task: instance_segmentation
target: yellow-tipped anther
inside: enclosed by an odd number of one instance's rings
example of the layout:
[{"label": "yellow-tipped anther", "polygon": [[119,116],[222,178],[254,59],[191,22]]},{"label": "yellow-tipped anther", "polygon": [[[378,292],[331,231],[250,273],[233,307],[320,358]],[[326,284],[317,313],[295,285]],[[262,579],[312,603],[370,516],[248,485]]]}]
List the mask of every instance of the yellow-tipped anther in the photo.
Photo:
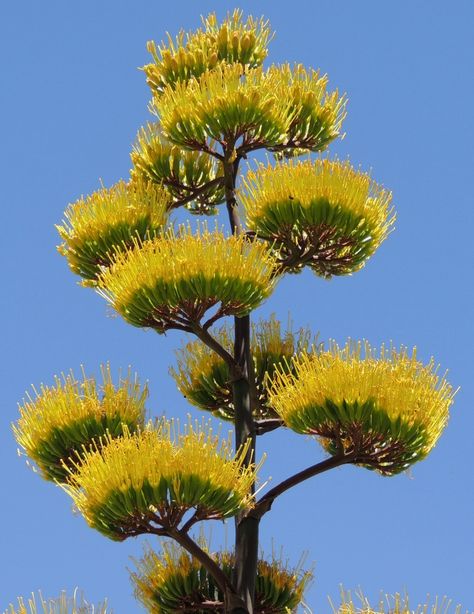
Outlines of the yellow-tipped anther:
[{"label": "yellow-tipped anther", "polygon": [[270,394],[270,403],[287,425],[297,432],[318,435],[326,448],[333,454],[347,454],[352,462],[374,469],[385,475],[398,473],[426,456],[435,445],[447,423],[454,392],[445,378],[439,376],[433,359],[425,366],[417,360],[415,350],[410,356],[406,348],[387,350],[382,346],[379,354],[366,343],[348,342],[343,348],[332,342],[328,350],[315,355],[303,355],[294,360],[294,374],[281,373],[274,379]]},{"label": "yellow-tipped anther", "polygon": [[177,235],[172,230],[162,237],[136,245],[135,249],[118,255],[116,261],[100,278],[101,292],[126,321],[136,326],[151,327],[162,333],[170,327],[191,331],[197,325],[208,309],[219,304],[218,316],[233,314],[244,315],[259,305],[273,290],[273,262],[267,246],[263,243],[248,241],[245,237],[227,236],[217,230],[211,232],[205,227],[196,234],[192,234],[190,228],[182,227]]},{"label": "yellow-tipped anther", "polygon": [[185,431],[181,432],[170,423],[164,423],[157,429],[126,435],[119,439],[103,438],[101,447],[97,451],[85,454],[83,463],[71,475],[69,483],[63,486],[90,525],[112,539],[119,540],[138,534],[156,531],[157,526],[177,526],[187,510],[194,508],[199,518],[222,518],[235,515],[239,510],[252,504],[251,485],[255,480],[255,466],[242,467],[248,445],[243,447],[234,457],[230,438],[221,442],[209,429],[205,430],[190,423]]},{"label": "yellow-tipped anther", "polygon": [[346,274],[358,270],[386,238],[394,222],[394,217],[391,205],[391,193],[375,183],[368,174],[356,170],[347,162],[318,159],[300,162],[280,163],[273,167],[261,165],[244,178],[241,198],[244,204],[250,229],[262,238],[272,241],[282,270],[296,272],[305,266],[311,267],[315,273],[324,277]]},{"label": "yellow-tipped anther", "polygon": [[42,385],[34,397],[29,395],[20,407],[20,418],[13,428],[14,434],[18,443],[39,468],[43,477],[50,480],[67,481],[69,473],[68,468],[74,467],[84,450],[106,433],[113,437],[122,436],[124,425],[132,432],[144,424],[144,405],[148,392],[146,386],[142,388],[136,375],[132,377],[130,371],[125,378],[120,377],[117,386],[113,382],[109,365],[102,367],[102,384],[97,383],[94,378],[86,377],[84,373],[82,381],[77,380],[72,373],[55,378],[55,385],[51,387]]},{"label": "yellow-tipped anther", "polygon": [[71,270],[85,279],[88,283],[94,283],[101,271],[108,267],[115,252],[132,246],[134,240],[153,237],[160,233],[167,220],[167,212],[170,205],[170,196],[164,188],[149,181],[145,178],[137,178],[132,182],[127,184],[122,180],[111,188],[103,188],[69,206],[65,212],[65,218],[62,225],[57,226],[58,231],[64,242],[58,248],[59,252],[67,258]]}]

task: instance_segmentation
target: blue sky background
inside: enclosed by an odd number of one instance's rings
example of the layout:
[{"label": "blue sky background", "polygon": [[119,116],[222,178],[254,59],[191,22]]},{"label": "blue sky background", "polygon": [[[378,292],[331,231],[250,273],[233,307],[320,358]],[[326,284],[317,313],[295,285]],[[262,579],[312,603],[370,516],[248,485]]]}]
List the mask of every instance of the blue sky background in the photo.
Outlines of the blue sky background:
[{"label": "blue sky background", "polygon": [[[360,273],[326,282],[308,273],[286,278],[259,312],[263,317],[275,311],[285,322],[290,311],[296,327],[308,325],[324,339],[366,338],[376,345],[386,340],[418,347],[423,361],[432,355],[449,371],[452,384],[461,386],[448,428],[433,453],[407,475],[385,479],[362,469],[346,467],[312,480],[279,500],[262,525],[262,543],[266,552],[282,547],[295,564],[303,550],[315,567],[315,581],[306,598],[314,612],[329,612],[327,594],[337,597],[339,584],[364,590],[374,600],[380,591],[407,590],[416,602],[439,592],[474,610],[473,569],[473,329],[472,325],[473,203],[473,3],[469,1],[322,1],[270,2],[239,2],[244,11],[268,16],[277,33],[270,47],[269,62],[297,61],[329,73],[331,87],[348,93],[347,137],[331,146],[330,153],[349,158],[393,191],[398,218],[395,231]],[[80,585],[92,602],[108,596],[116,614],[132,614],[141,610],[132,597],[126,567],[141,550],[143,539],[116,544],[88,528],[82,518],[72,514],[70,500],[61,490],[39,479],[17,455],[9,424],[17,417],[16,404],[31,384],[51,383],[53,374],[84,364],[90,373],[108,359],[115,371],[130,364],[150,383],[149,410],[154,415],[183,416],[189,409],[166,373],[181,339],[178,332],[162,337],[133,328],[108,315],[102,298],[80,287],[55,249],[58,239],[54,228],[68,203],[98,187],[100,177],[107,186],[128,175],[130,146],[140,125],[149,119],[147,104],[149,97],[143,74],[135,68],[147,62],[146,40],[199,26],[199,15],[217,9],[219,15],[237,5],[233,2],[86,0],[81,2],[9,0],[0,5],[0,29],[2,145],[0,151],[2,218],[2,322],[0,442],[1,499],[0,514],[0,609],[19,595],[41,588],[47,596]],[[324,457],[315,442],[282,430],[259,440],[259,450],[269,454],[260,476],[276,481]],[[221,527],[213,526],[215,546],[219,543]]]}]

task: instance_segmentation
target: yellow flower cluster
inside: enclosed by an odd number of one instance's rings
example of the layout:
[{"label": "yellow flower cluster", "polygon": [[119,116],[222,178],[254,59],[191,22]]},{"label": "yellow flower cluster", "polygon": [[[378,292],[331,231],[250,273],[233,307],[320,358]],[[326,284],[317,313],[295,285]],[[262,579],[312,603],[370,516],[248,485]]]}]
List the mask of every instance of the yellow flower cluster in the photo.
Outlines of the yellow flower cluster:
[{"label": "yellow flower cluster", "polygon": [[167,220],[167,213],[170,203],[170,196],[160,185],[156,185],[144,178],[136,178],[132,183],[121,181],[109,189],[103,188],[69,206],[65,212],[65,218],[62,224],[56,227],[64,242],[58,248],[59,252],[67,258],[71,270],[89,281],[95,280],[102,270],[109,265],[115,253],[132,245],[134,240],[152,237],[158,234]]},{"label": "yellow flower cluster", "polygon": [[60,597],[53,599],[44,599],[40,592],[37,600],[34,594],[25,601],[23,597],[19,597],[17,606],[11,604],[4,614],[112,614],[112,611],[108,608],[106,603],[94,607],[84,600],[83,596],[76,590],[70,599],[65,592],[61,592]]},{"label": "yellow flower cluster", "polygon": [[410,356],[405,348],[387,350],[382,346],[379,355],[366,343],[349,342],[341,348],[333,342],[328,350],[314,355],[302,355],[294,360],[294,374],[279,373],[274,379],[270,392],[270,403],[289,427],[298,432],[319,435],[330,452],[342,449],[355,454],[356,460],[387,474],[395,473],[426,456],[436,443],[447,423],[454,392],[444,377],[439,377],[433,359],[425,366],[417,360],[415,350]]},{"label": "yellow flower cluster", "polygon": [[202,73],[219,65],[236,63],[245,67],[256,67],[262,63],[267,54],[267,45],[271,36],[268,21],[257,20],[250,16],[243,23],[241,10],[234,10],[222,23],[218,24],[215,12],[202,19],[204,28],[190,33],[180,32],[174,41],[168,34],[168,40],[157,46],[152,40],[148,44],[148,50],[153,58],[153,63],[144,66],[147,82],[154,94],[161,94],[166,86],[173,86],[178,82],[200,77]]},{"label": "yellow flower cluster", "polygon": [[[394,595],[384,595],[379,601],[377,605],[371,605],[368,599],[361,593],[357,594],[359,604],[355,603],[350,594],[343,592],[341,605],[337,610],[333,605],[333,610],[334,614],[450,614],[462,614],[464,611],[460,605],[451,610],[452,602],[446,598],[439,599],[435,597],[435,600],[413,608],[410,605],[408,596],[397,593]],[[466,609],[466,614],[469,614]]]},{"label": "yellow flower cluster", "polygon": [[307,264],[317,273],[326,276],[333,274],[346,274],[358,269],[386,238],[394,222],[394,217],[391,205],[391,193],[375,183],[368,174],[356,170],[347,162],[319,159],[294,162],[280,163],[275,166],[261,164],[244,178],[240,198],[245,206],[249,228],[265,239],[272,241],[285,267],[285,256],[291,263],[290,269],[298,269]]},{"label": "yellow flower cluster", "polygon": [[244,315],[257,306],[273,291],[273,262],[266,244],[248,241],[245,237],[227,236],[217,230],[211,232],[205,227],[193,235],[189,227],[182,227],[177,235],[172,230],[162,237],[136,245],[135,249],[118,255],[116,261],[100,278],[101,293],[124,318],[133,325],[155,328],[159,333],[169,328],[192,327],[210,307],[220,302],[220,314]]},{"label": "yellow flower cluster", "polygon": [[[131,575],[135,588],[135,594],[150,613],[157,614],[164,612],[181,610],[192,596],[194,603],[214,602],[223,604],[223,595],[211,576],[198,560],[190,556],[187,552],[171,543],[164,543],[162,552],[158,555],[152,549],[147,549],[143,558],[136,562],[138,572]],[[293,611],[301,601],[305,589],[313,574],[302,572],[299,566],[295,569],[289,569],[281,560],[275,559],[270,560],[258,559],[255,592],[255,612],[271,611],[277,614],[286,614],[289,610]],[[234,564],[234,554],[225,551],[210,554],[225,574],[231,577]],[[202,549],[209,553],[206,543],[200,543]]]},{"label": "yellow flower cluster", "polygon": [[[214,413],[221,418],[230,420],[234,418],[231,377],[228,366],[221,357],[200,341],[192,341],[176,352],[178,360],[178,370],[171,369],[170,373],[175,380],[179,390],[190,402],[200,408]],[[260,407],[255,407],[255,419],[262,419],[276,417],[275,413],[267,404],[267,386],[277,366],[291,370],[291,363],[295,354],[309,349],[311,338],[309,331],[302,329],[294,334],[290,325],[286,331],[282,330],[281,323],[272,315],[269,320],[262,320],[252,325],[251,350],[255,372],[255,380]],[[213,333],[222,347],[232,353],[233,349],[233,331],[227,324]]]},{"label": "yellow flower cluster", "polygon": [[339,134],[344,115],[345,101],[337,92],[326,93],[327,78],[314,71],[307,71],[299,64],[292,69],[289,65],[273,66],[265,71],[261,68],[249,70],[243,76],[239,64],[218,67],[201,75],[200,79],[178,84],[173,88],[166,88],[162,95],[154,99],[152,108],[160,118],[164,132],[171,141],[186,148],[208,151],[210,138],[222,144],[242,140],[237,146],[241,156],[252,150],[263,147],[269,148],[304,147],[313,150],[322,149]]},{"label": "yellow flower cluster", "polygon": [[20,418],[13,428],[14,434],[18,443],[38,466],[44,478],[54,480],[64,481],[68,475],[65,464],[71,456],[77,461],[84,448],[89,446],[107,432],[112,436],[121,436],[124,423],[132,431],[144,424],[144,404],[148,394],[147,386],[141,387],[136,375],[132,377],[130,371],[125,378],[120,377],[117,386],[113,382],[109,365],[101,366],[102,383],[98,384],[94,378],[86,377],[84,370],[82,381],[77,380],[72,373],[55,378],[55,385],[51,387],[41,385],[39,392],[33,388],[35,396],[28,395],[20,409]]},{"label": "yellow flower cluster", "polygon": [[244,447],[234,456],[230,439],[220,441],[209,428],[206,432],[201,428],[190,423],[183,434],[170,423],[163,423],[159,428],[146,430],[135,434],[126,433],[119,439],[103,438],[101,447],[84,455],[83,463],[71,472],[70,481],[62,487],[70,495],[90,526],[113,539],[120,540],[129,536],[147,532],[151,522],[178,523],[187,509],[196,508],[201,518],[233,516],[241,509],[253,504],[250,489],[259,466],[242,467],[248,445]]},{"label": "yellow flower cluster", "polygon": [[[150,123],[139,131],[136,143],[132,152],[131,156],[134,167],[131,174],[134,179],[143,177],[157,183],[163,183],[173,199],[170,208],[178,207],[183,201],[186,207],[191,213],[210,214],[215,213],[215,206],[224,200],[224,187],[216,184],[222,171],[216,159],[209,155],[194,151],[186,151],[169,142],[163,134],[160,125],[156,123]],[[194,193],[198,193],[196,197],[190,199]],[[209,188],[205,188],[206,184],[211,184]]]}]

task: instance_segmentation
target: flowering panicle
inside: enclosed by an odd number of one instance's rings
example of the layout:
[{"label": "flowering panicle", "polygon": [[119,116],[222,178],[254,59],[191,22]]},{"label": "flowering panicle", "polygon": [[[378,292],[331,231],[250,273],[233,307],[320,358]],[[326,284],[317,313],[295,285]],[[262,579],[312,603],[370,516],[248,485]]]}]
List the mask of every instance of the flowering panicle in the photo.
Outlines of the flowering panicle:
[{"label": "flowering panicle", "polygon": [[272,242],[282,272],[297,272],[308,265],[316,274],[326,277],[351,273],[359,269],[385,239],[393,224],[394,218],[391,206],[391,193],[376,184],[369,175],[353,169],[349,163],[324,159],[282,163],[273,166],[260,164],[255,171],[250,171],[244,179],[240,197],[245,207],[249,228],[260,237]]},{"label": "flowering panicle", "polygon": [[100,278],[101,293],[124,318],[128,322],[136,326],[152,328],[162,333],[171,327],[191,331],[199,322],[207,310],[219,304],[218,312],[212,318],[230,314],[242,316],[258,306],[273,291],[273,260],[266,245],[262,242],[248,241],[245,237],[227,236],[217,230],[211,232],[205,227],[194,235],[189,227],[182,227],[177,235],[171,230],[161,237],[136,245],[135,249],[119,254],[114,263]]},{"label": "flowering panicle", "polygon": [[67,258],[71,270],[84,278],[86,282],[94,284],[101,272],[110,265],[111,260],[117,251],[129,248],[135,240],[150,238],[159,235],[168,217],[167,212],[170,205],[170,197],[167,190],[141,177],[130,183],[119,182],[111,188],[102,188],[91,195],[80,199],[66,209],[64,223],[56,227],[64,242],[58,248],[59,252]]},{"label": "flowering panicle", "polygon": [[184,205],[190,213],[201,214],[213,214],[217,211],[216,206],[224,201],[224,191],[221,168],[214,157],[199,152],[183,150],[166,139],[158,123],[150,123],[140,130],[131,156],[134,167],[131,174],[134,179],[142,177],[166,187],[172,199],[170,208],[174,208]]},{"label": "flowering panicle", "polygon": [[[170,371],[181,393],[187,398],[189,402],[226,420],[234,420],[234,408],[232,398],[232,378],[228,364],[218,355],[200,341],[192,341],[176,352],[178,359],[178,368]],[[308,351],[311,341],[310,332],[302,328],[295,334],[290,327],[283,332],[281,323],[272,315],[268,321],[262,320],[252,326],[251,351],[254,367],[257,403],[254,409],[254,416],[256,420],[276,418],[276,414],[269,404],[267,388],[277,367],[285,371],[292,372],[292,359],[298,353]],[[224,325],[215,334],[216,339],[227,351],[232,352],[233,342],[233,331],[228,325]]]},{"label": "flowering panicle", "polygon": [[268,22],[262,18],[258,20],[250,16],[243,22],[241,10],[234,10],[222,23],[218,23],[214,12],[202,19],[203,27],[191,33],[180,32],[174,41],[169,34],[167,41],[158,46],[152,40],[148,44],[148,51],[152,54],[153,62],[143,67],[148,84],[155,95],[161,95],[166,87],[174,87],[177,83],[196,78],[208,70],[224,64],[238,64],[241,71],[261,65],[267,54],[267,45],[272,36]]},{"label": "flowering panicle", "polygon": [[39,392],[34,389],[35,397],[29,395],[20,407],[20,418],[13,428],[16,440],[30,458],[35,462],[44,478],[50,480],[67,481],[71,468],[75,467],[84,451],[106,433],[111,437],[121,437],[125,426],[131,433],[144,424],[144,405],[148,392],[147,387],[141,387],[136,375],[132,377],[130,370],[125,378],[120,376],[117,386],[113,382],[109,365],[101,366],[103,384],[98,384],[94,378],[87,377],[83,371],[83,381],[76,380],[73,373],[55,378],[55,385],[51,387],[41,385]]},{"label": "flowering panicle", "polygon": [[425,457],[435,445],[447,423],[454,392],[445,378],[438,376],[434,360],[424,365],[417,360],[415,350],[410,357],[406,348],[386,350],[383,345],[379,355],[367,344],[349,342],[341,348],[333,342],[328,350],[312,355],[302,355],[295,358],[293,374],[279,373],[274,379],[270,394],[270,403],[288,426],[297,432],[318,435],[325,448],[332,454],[345,453],[356,463],[388,475],[397,473]]},{"label": "flowering panicle", "polygon": [[125,433],[119,440],[104,435],[101,446],[85,454],[83,462],[72,471],[69,482],[62,487],[70,495],[90,526],[114,540],[120,540],[143,533],[152,533],[159,528],[167,529],[178,525],[187,510],[195,508],[196,519],[223,518],[235,515],[240,510],[252,505],[253,498],[249,490],[259,466],[242,466],[249,445],[243,446],[234,456],[230,439],[221,441],[208,429],[189,424],[183,433],[171,423],[165,421],[156,429],[149,429],[133,434]]},{"label": "flowering panicle", "polygon": [[[169,614],[186,609],[192,603],[196,608],[199,604],[212,603],[214,612],[224,613],[224,596],[212,577],[199,561],[174,544],[165,542],[160,555],[148,548],[143,558],[136,562],[137,572],[131,574],[132,581],[135,586],[135,594],[149,612],[153,614]],[[303,596],[303,592],[311,578],[311,572],[302,572],[300,568],[290,569],[281,560],[275,559],[268,561],[259,558],[257,566],[254,613],[285,614],[298,606]],[[234,555],[228,551],[210,554],[226,575],[231,579],[234,563]],[[204,544],[204,549],[208,552],[208,547]]]}]

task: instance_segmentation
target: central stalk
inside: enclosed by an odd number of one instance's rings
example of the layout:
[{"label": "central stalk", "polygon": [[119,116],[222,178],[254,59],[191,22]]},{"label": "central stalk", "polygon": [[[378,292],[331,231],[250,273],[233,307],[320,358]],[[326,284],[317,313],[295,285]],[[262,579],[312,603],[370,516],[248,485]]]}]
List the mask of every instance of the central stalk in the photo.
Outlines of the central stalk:
[{"label": "central stalk", "polygon": [[[240,369],[241,377],[233,381],[233,392],[235,439],[236,450],[250,438],[251,442],[243,466],[247,466],[255,462],[256,444],[255,426],[253,416],[251,400],[251,383],[253,379],[253,371],[250,344],[250,316],[234,317],[234,357]],[[246,517],[242,514],[236,517],[235,559],[234,582],[238,594],[243,600],[246,606],[246,611],[239,607],[232,609],[232,614],[253,614],[253,610],[258,554],[258,531],[259,521],[255,518]],[[235,196],[236,178],[238,170],[239,159],[231,159],[235,152],[233,146],[228,146],[224,162],[224,172],[226,201],[230,224],[233,234],[237,235],[243,232],[238,213],[238,206]]]}]

